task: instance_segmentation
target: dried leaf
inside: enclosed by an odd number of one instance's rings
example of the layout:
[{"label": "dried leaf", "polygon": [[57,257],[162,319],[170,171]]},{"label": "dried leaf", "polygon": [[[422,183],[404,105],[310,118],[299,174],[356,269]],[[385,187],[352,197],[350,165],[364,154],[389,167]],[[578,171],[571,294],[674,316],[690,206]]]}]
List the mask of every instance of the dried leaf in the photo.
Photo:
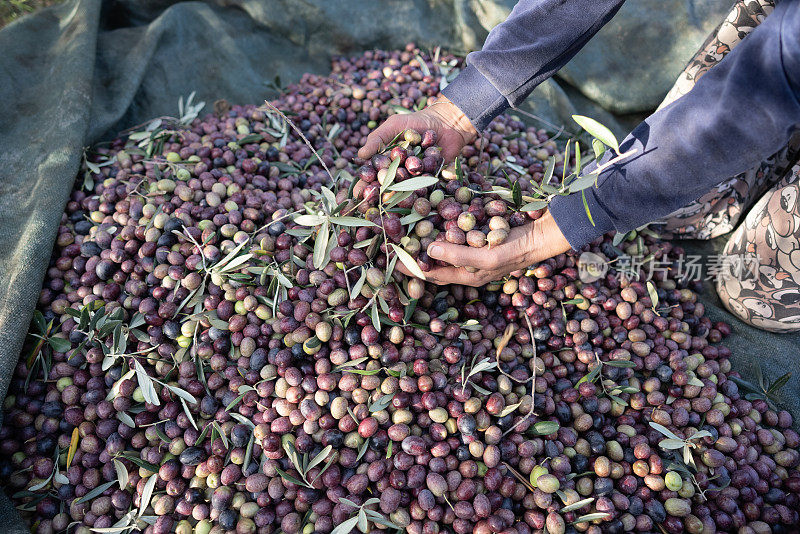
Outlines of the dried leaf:
[{"label": "dried leaf", "polygon": [[66,469],[70,468],[71,464],[78,446],[80,437],[78,428],[76,426],[73,430],[67,456]]}]

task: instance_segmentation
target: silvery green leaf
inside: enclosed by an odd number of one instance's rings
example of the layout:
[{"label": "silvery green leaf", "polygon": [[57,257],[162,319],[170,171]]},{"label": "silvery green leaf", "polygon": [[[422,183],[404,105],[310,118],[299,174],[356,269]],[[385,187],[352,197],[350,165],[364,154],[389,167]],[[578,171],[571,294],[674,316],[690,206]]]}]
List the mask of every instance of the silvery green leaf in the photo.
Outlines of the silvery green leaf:
[{"label": "silvery green leaf", "polygon": [[712,435],[709,431],[703,430],[696,432],[691,436],[687,438],[688,440],[699,439],[706,437],[711,437]]},{"label": "silvery green leaf", "polygon": [[[393,256],[389,262],[389,264],[384,276],[384,284],[388,284],[392,277],[396,264],[398,257],[397,255]],[[402,304],[402,299],[404,296],[402,292],[398,292]]]},{"label": "silvery green leaf", "polygon": [[138,383],[145,401],[154,405],[160,405],[160,401],[153,385],[152,380],[138,360],[134,360],[135,369]]},{"label": "silvery green leaf", "polygon": [[376,227],[377,225],[369,220],[363,219],[357,217],[349,216],[335,216],[328,219],[331,223],[336,224],[343,226],[350,227],[360,227],[364,226],[369,227]]},{"label": "silvery green leaf", "polygon": [[358,505],[354,502],[353,501],[343,497],[339,498],[340,503],[349,506],[353,508],[354,510],[359,508],[359,505]]},{"label": "silvery green leaf", "polygon": [[[327,206],[329,210],[335,209],[337,205],[336,199],[334,193],[326,186],[321,187],[321,192],[327,203]],[[338,126],[338,122],[337,124],[334,126]]]},{"label": "silvery green leaf", "polygon": [[186,401],[192,404],[196,404],[197,402],[196,398],[188,392],[178,387],[167,384],[165,384],[168,389],[177,396]]},{"label": "silvery green leaf", "polygon": [[362,357],[354,360],[349,361],[337,366],[332,370],[335,372],[350,367],[355,367],[369,359],[368,357]]},{"label": "silvery green leaf", "polygon": [[406,251],[394,244],[390,244],[404,266],[415,276],[425,281],[426,278],[419,266],[412,256]]},{"label": "silvery green leaf", "polygon": [[552,177],[554,172],[556,162],[553,155],[548,161],[546,168],[541,181],[541,184],[548,184]]},{"label": "silvery green leaf", "polygon": [[683,441],[679,437],[667,428],[660,424],[650,421],[649,425],[653,428],[669,438]]},{"label": "silvery green leaf", "polygon": [[70,482],[68,478],[63,474],[57,471],[54,475],[54,481],[59,483],[60,484],[69,484]]},{"label": "silvery green leaf", "polygon": [[323,224],[317,235],[313,252],[313,264],[316,269],[320,269],[323,265],[325,257],[325,252],[327,248],[330,237],[329,228],[329,222],[326,220]]},{"label": "silvery green leaf", "polygon": [[389,210],[404,200],[410,197],[413,193],[413,191],[402,191],[394,194],[384,206],[384,210]]},{"label": "silvery green leaf", "polygon": [[153,491],[155,487],[158,477],[155,473],[148,478],[148,479],[144,487],[140,502],[139,510],[138,515],[141,516],[147,508],[149,506]]},{"label": "silvery green leaf", "polygon": [[379,332],[381,331],[381,326],[377,302],[373,302],[371,314],[372,323],[375,329]]},{"label": "silvery green leaf", "polygon": [[602,142],[597,139],[592,139],[592,146],[595,157],[596,160],[600,160],[605,152],[605,146]]},{"label": "silvery green leaf", "polygon": [[117,418],[126,425],[130,427],[131,428],[135,428],[136,426],[134,421],[131,417],[130,415],[125,412],[118,412],[117,414]]},{"label": "silvery green leaf", "polygon": [[359,448],[358,450],[358,454],[356,460],[356,462],[360,461],[360,460],[366,452],[368,448],[369,444],[369,438],[366,438]]},{"label": "silvery green leaf", "polygon": [[438,183],[438,178],[428,175],[424,175],[422,176],[418,176],[395,184],[388,187],[388,190],[393,191],[413,191],[434,185]]},{"label": "silvery green leaf", "polygon": [[379,399],[372,403],[369,407],[369,411],[372,413],[380,411],[386,409],[392,401],[394,394],[385,394]]},{"label": "silvery green leaf", "polygon": [[232,418],[233,418],[251,428],[251,430],[255,428],[255,427],[254,423],[241,414],[235,412],[231,412],[230,414]]},{"label": "silvery green leaf", "polygon": [[118,482],[114,480],[106,482],[95,488],[82,497],[75,501],[76,504],[80,504],[91,500],[99,496],[107,489]]},{"label": "silvery green leaf", "polygon": [[675,450],[680,448],[684,446],[685,442],[683,440],[677,439],[667,438],[669,439],[664,439],[659,442],[660,447],[666,450]]},{"label": "silvery green leaf", "polygon": [[420,221],[426,217],[414,211],[405,216],[400,219],[401,225],[407,226],[411,224]]},{"label": "silvery green leaf", "polygon": [[401,161],[399,157],[391,162],[388,168],[387,167],[387,172],[383,182],[381,185],[380,190],[382,192],[384,191],[392,185],[396,177],[396,173]]},{"label": "silvery green leaf", "polygon": [[233,259],[222,267],[220,270],[222,272],[229,272],[235,270],[248,261],[253,257],[253,254],[244,254]]},{"label": "silvery green leaf", "polygon": [[113,462],[117,476],[117,481],[118,479],[120,489],[124,490],[128,483],[129,478],[129,474],[127,469],[123,463],[119,460],[117,458],[113,458]]},{"label": "silvery green leaf", "polygon": [[544,200],[535,200],[524,205],[520,209],[520,211],[533,211],[545,208],[548,204],[548,202]]},{"label": "silvery green leaf", "polygon": [[612,132],[605,126],[593,119],[585,116],[577,115],[573,115],[572,118],[588,133],[595,138],[599,140],[604,144],[612,148],[617,152],[619,148],[619,144]]},{"label": "silvery green leaf", "polygon": [[590,498],[583,499],[572,504],[564,507],[558,512],[565,513],[577,510],[589,504],[594,501],[594,497],[588,497]]},{"label": "silvery green leaf", "polygon": [[521,404],[521,402],[519,402],[505,407],[501,412],[499,416],[500,418],[504,417],[508,415],[518,408]]},{"label": "silvery green leaf", "polygon": [[29,488],[30,491],[35,492],[45,487],[50,481],[52,477],[52,474],[43,480],[39,483]]},{"label": "silvery green leaf", "polygon": [[331,445],[328,445],[310,461],[307,467],[307,471],[319,464],[323,462],[331,452],[333,449]]},{"label": "silvery green leaf", "polygon": [[571,182],[568,187],[570,192],[575,192],[584,190],[589,188],[593,186],[597,183],[597,175],[591,174],[587,174],[577,178]]},{"label": "silvery green leaf", "polygon": [[600,519],[607,519],[611,517],[609,513],[603,512],[597,512],[593,513],[587,514],[577,518],[572,524],[580,523],[584,522],[588,522]]},{"label": "silvery green leaf", "polygon": [[318,215],[311,215],[306,214],[295,217],[294,222],[302,226],[316,226],[320,224],[326,220],[326,218]]},{"label": "silvery green leaf", "polygon": [[191,424],[195,429],[195,430],[199,430],[199,429],[192,414],[187,405],[185,400],[182,396],[180,399],[184,412],[189,420]]},{"label": "silvery green leaf", "polygon": [[345,521],[339,525],[333,530],[331,534],[349,534],[356,525],[358,521],[358,515]]},{"label": "silvery green leaf", "polygon": [[364,533],[368,532],[368,520],[365,512],[364,511],[363,507],[359,509],[358,518],[358,527],[361,532]]},{"label": "silvery green leaf", "polygon": [[359,296],[366,280],[366,270],[361,268],[361,275],[353,286],[350,293],[351,300],[352,300]]}]

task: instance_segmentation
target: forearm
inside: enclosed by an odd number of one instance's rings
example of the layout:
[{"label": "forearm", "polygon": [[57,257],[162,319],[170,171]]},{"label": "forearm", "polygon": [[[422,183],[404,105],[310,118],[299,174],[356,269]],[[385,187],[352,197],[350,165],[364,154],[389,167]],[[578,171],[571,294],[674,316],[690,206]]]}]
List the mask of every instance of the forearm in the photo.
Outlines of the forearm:
[{"label": "forearm", "polygon": [[755,30],[720,63],[703,76],[689,93],[670,105],[655,113],[633,131],[620,146],[621,152],[636,149],[636,155],[611,167],[600,175],[597,188],[585,189],[586,199],[594,224],[586,217],[581,194],[555,198],[550,207],[555,219],[571,244],[576,249],[602,234],[612,230],[627,231],[667,215],[701,196],[727,178],[754,166],[784,146],[800,123],[800,17],[797,13],[797,2],[785,1]]},{"label": "forearm", "polygon": [[540,83],[551,76],[574,56],[599,29],[613,17],[625,0],[520,0],[515,6],[508,18],[490,32],[481,50],[469,54],[467,58],[468,67],[443,91],[469,118],[479,132],[498,114],[508,107],[518,105]]}]

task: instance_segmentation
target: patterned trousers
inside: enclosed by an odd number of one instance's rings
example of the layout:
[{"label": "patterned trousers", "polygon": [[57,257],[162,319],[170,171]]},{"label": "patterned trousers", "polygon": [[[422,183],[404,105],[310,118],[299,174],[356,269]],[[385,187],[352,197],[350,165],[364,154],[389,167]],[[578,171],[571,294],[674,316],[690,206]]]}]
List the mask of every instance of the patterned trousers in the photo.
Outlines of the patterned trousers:
[{"label": "patterned trousers", "polygon": [[[732,231],[721,256],[727,259],[718,273],[716,286],[719,296],[728,310],[746,322],[762,329],[775,332],[800,331],[800,178],[800,135],[787,140],[786,146],[756,166],[726,180],[700,198],[675,212],[655,225],[668,238],[712,239]],[[727,17],[709,37],[684,70],[660,107],[665,106],[689,92],[700,77],[718,63],[758,25],[774,8],[774,0],[743,0],[736,3]]]}]

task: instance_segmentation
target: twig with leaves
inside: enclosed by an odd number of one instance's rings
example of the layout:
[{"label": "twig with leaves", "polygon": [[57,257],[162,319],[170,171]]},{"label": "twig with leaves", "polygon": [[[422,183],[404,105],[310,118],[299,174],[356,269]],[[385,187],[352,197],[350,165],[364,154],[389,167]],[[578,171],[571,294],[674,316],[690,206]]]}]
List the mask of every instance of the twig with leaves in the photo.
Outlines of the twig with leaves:
[{"label": "twig with leaves", "polygon": [[738,377],[729,377],[735,384],[749,391],[743,396],[746,400],[751,401],[761,399],[767,402],[771,409],[776,410],[780,400],[778,396],[779,391],[786,385],[792,376],[792,372],[787,372],[772,382],[765,381],[762,370],[758,365],[754,365],[754,372],[758,385],[752,383]]},{"label": "twig with leaves", "polygon": [[[330,444],[324,448],[310,460],[307,453],[299,454],[292,442],[288,440],[284,442],[284,450],[289,460],[298,474],[299,479],[280,469],[276,468],[279,475],[285,480],[294,484],[308,488],[313,489],[316,482],[330,466],[337,457],[331,454],[333,448]],[[324,466],[313,480],[308,479],[310,470],[324,461],[329,455],[330,457]]]},{"label": "twig with leaves", "polygon": [[711,433],[705,430],[696,431],[690,436],[686,438],[681,438],[664,426],[651,421],[649,425],[667,438],[659,441],[659,445],[662,449],[669,450],[681,450],[683,460],[686,465],[696,466],[692,453],[692,449],[697,448],[698,445],[695,441],[707,437],[711,437]]},{"label": "twig with leaves", "polygon": [[340,503],[352,508],[357,513],[336,527],[331,534],[348,534],[354,528],[358,528],[362,533],[366,533],[370,531],[369,524],[373,523],[391,529],[395,529],[399,532],[404,531],[403,527],[394,523],[373,508],[380,502],[379,498],[374,497],[367,500],[360,506],[348,499],[344,498],[339,498]]}]

